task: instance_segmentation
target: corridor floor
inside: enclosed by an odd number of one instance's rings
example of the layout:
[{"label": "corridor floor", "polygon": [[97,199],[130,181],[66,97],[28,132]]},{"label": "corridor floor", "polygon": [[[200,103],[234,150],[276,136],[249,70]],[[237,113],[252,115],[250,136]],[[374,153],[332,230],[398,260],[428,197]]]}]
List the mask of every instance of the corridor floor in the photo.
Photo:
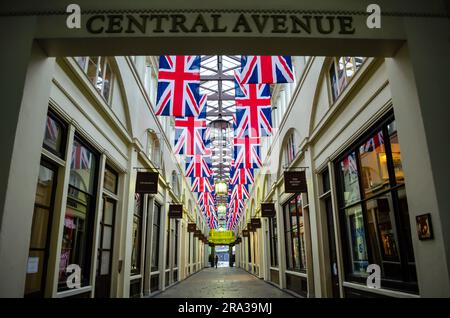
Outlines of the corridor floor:
[{"label": "corridor floor", "polygon": [[271,285],[239,268],[221,267],[217,268],[207,268],[159,294],[154,297],[158,298],[294,298],[291,295]]}]

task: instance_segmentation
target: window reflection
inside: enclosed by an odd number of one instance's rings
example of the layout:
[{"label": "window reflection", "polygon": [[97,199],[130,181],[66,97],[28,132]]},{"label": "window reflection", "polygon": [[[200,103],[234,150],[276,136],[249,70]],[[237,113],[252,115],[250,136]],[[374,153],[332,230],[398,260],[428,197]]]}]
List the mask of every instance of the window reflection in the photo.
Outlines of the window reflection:
[{"label": "window reflection", "polygon": [[345,212],[348,227],[347,231],[348,235],[348,240],[350,251],[352,271],[355,274],[366,276],[366,269],[368,265],[368,261],[367,246],[365,236],[364,223],[363,219],[361,206],[358,205],[351,208],[346,209]]},{"label": "window reflection", "polygon": [[286,234],[285,238],[286,242],[286,251],[287,267],[289,270],[302,271],[306,270],[306,259],[305,236],[304,220],[301,196],[298,195],[285,205],[284,209],[285,211],[285,220]]},{"label": "window reflection", "polygon": [[397,122],[393,121],[391,123],[387,125],[387,129],[389,134],[390,143],[392,155],[392,159],[395,173],[395,176],[397,184],[403,184],[404,182],[404,176],[401,157],[400,146],[398,139],[396,123]]},{"label": "window reflection", "polygon": [[63,128],[61,124],[53,117],[48,115],[47,117],[46,124],[44,139],[43,143],[44,147],[57,154],[62,155],[63,151],[62,146],[63,138]]},{"label": "window reflection", "polygon": [[362,180],[362,184],[365,198],[385,189],[389,185],[389,176],[387,164],[387,160],[383,136],[383,132],[380,130],[373,135],[364,143],[359,147],[360,161]]},{"label": "window reflection", "polygon": [[136,274],[140,273],[140,263],[142,232],[142,223],[143,201],[143,197],[141,194],[135,193],[133,217],[133,232],[132,243],[131,266],[131,273]]},{"label": "window reflection", "polygon": [[[400,151],[395,123],[393,119],[388,118],[375,129],[360,143],[354,146],[349,155],[344,156],[336,165],[339,169],[340,183],[341,217],[345,226],[343,227],[347,248],[347,258],[346,268],[349,280],[363,283],[368,263],[381,266],[382,286],[417,292],[417,281],[409,217]],[[362,187],[360,195],[359,179]]]},{"label": "window reflection", "polygon": [[90,257],[92,245],[92,229],[95,206],[95,178],[97,167],[97,158],[80,140],[75,139],[73,143],[73,149],[71,158],[69,186],[67,198],[62,244],[61,249],[59,275],[59,289],[67,289],[66,281],[70,273],[66,273],[66,267],[70,264],[78,264],[81,268],[81,276],[82,285],[88,284],[90,269]]},{"label": "window reflection", "polygon": [[344,192],[344,202],[346,206],[350,204],[360,200],[360,196],[358,180],[358,171],[356,161],[356,156],[355,152],[352,152],[342,160],[341,165],[340,163],[342,173]]}]

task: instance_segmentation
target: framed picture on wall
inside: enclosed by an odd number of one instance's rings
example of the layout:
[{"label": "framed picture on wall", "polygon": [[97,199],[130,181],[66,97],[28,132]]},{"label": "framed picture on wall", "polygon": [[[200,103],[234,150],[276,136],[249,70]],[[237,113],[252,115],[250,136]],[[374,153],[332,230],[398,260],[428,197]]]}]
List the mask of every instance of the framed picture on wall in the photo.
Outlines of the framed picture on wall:
[{"label": "framed picture on wall", "polygon": [[429,240],[433,239],[433,234],[431,221],[431,217],[430,213],[426,214],[416,216],[416,224],[417,228],[418,236],[420,240]]}]

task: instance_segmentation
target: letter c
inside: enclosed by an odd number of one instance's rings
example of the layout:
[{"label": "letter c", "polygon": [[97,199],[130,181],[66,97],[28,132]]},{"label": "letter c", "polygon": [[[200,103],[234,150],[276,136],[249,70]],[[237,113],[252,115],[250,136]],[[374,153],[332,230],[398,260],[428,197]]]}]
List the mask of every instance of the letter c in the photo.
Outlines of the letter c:
[{"label": "letter c", "polygon": [[105,21],[105,17],[102,15],[96,15],[89,18],[86,25],[89,33],[96,34],[102,33],[104,31],[104,27],[102,26],[97,29],[94,29],[93,26],[94,21],[98,19],[99,21],[100,19],[102,23],[103,22]]}]

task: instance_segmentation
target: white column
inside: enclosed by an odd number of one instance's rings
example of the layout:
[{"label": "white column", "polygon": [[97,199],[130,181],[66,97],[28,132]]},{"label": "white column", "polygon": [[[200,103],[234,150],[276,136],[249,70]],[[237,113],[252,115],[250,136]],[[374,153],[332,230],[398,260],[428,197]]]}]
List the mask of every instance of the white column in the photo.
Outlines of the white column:
[{"label": "white column", "polygon": [[[448,142],[450,134],[450,88],[450,47],[448,39],[450,38],[450,23],[448,19],[404,19],[408,40],[393,59],[387,59],[387,66],[402,157],[402,164],[405,175],[407,197],[420,294],[425,297],[450,297],[450,291],[450,176]],[[427,241],[420,241],[417,234],[415,216],[430,213],[435,239]]]},{"label": "white column", "polygon": [[121,219],[120,223],[121,235],[120,255],[119,259],[122,263],[122,268],[119,274],[118,293],[120,297],[128,298],[129,294],[131,265],[132,241],[133,233],[133,222],[134,200],[135,194],[136,170],[133,168],[137,166],[137,153],[133,145],[130,145],[128,152],[129,161],[127,167],[128,173],[125,178],[124,203],[124,209],[120,215]]},{"label": "white column", "polygon": [[[2,98],[2,122],[0,129],[2,156],[0,156],[0,289],[0,297],[23,297],[34,204],[41,152],[52,77],[54,68],[54,58],[48,58],[45,54],[35,43],[32,47],[32,32],[35,28],[34,19],[28,18],[12,19],[3,17],[0,22],[0,39],[3,49],[0,54],[0,91]],[[9,33],[14,29],[14,37]]]}]

